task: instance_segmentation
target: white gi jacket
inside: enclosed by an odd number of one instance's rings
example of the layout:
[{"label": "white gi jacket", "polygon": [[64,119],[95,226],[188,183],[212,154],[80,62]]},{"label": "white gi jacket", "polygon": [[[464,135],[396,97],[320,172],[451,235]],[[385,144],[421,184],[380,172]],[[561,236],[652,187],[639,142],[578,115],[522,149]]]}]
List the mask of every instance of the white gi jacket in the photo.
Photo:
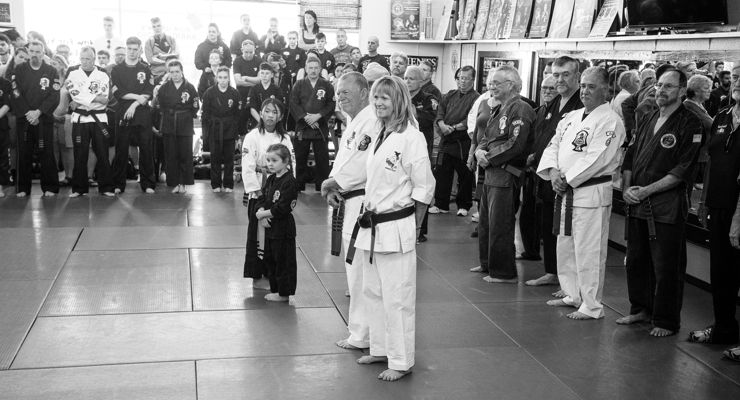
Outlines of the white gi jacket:
[{"label": "white gi jacket", "polygon": [[[365,209],[380,214],[398,211],[413,205],[415,201],[426,204],[432,203],[436,182],[432,172],[424,135],[415,127],[409,124],[403,133],[394,132],[389,134],[378,148],[377,142],[368,149],[366,168],[367,173],[366,194],[364,204]],[[415,249],[416,237],[415,215],[411,215],[405,218],[376,225],[376,238],[374,252],[397,252],[406,253]],[[355,246],[357,249],[370,250],[371,230],[360,228]]]},{"label": "white gi jacket", "polygon": [[621,119],[611,108],[607,102],[595,109],[583,120],[584,108],[573,111],[564,116],[557,126],[556,132],[543,154],[537,169],[537,175],[546,180],[550,180],[548,169],[557,168],[565,177],[568,184],[573,188],[573,206],[578,207],[597,207],[610,206],[612,202],[612,191],[611,182],[580,188],[578,187],[591,178],[613,175],[619,167],[621,154],[620,147],[625,138],[625,129]]},{"label": "white gi jacket", "polygon": [[291,139],[286,135],[284,139],[276,132],[270,133],[271,132],[260,133],[258,128],[255,128],[246,135],[243,141],[241,150],[242,158],[242,176],[245,192],[249,194],[250,198],[257,198],[255,192],[261,190],[263,182],[269,175],[266,171],[266,150],[271,144],[282,143],[290,150],[292,163],[292,171],[295,171],[295,155]]},{"label": "white gi jacket", "polygon": [[[70,70],[64,84],[72,100],[78,104],[81,109],[89,111],[105,111],[107,106],[107,100],[103,102],[93,102],[98,95],[109,97],[110,79],[107,73],[96,66],[89,76],[78,66]],[[71,120],[75,123],[86,123],[95,122],[92,116],[84,116],[73,112]],[[106,113],[101,113],[96,115],[99,120],[104,123],[108,123]]]}]

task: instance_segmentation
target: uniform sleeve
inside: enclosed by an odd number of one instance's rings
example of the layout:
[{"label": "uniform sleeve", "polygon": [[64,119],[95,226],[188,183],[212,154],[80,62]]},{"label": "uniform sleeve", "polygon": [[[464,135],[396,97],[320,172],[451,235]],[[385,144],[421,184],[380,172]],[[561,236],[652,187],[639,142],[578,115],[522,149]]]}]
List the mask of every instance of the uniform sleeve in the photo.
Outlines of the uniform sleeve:
[{"label": "uniform sleeve", "polygon": [[59,89],[60,91],[61,83],[60,78],[57,71],[53,68],[49,68],[51,78],[50,91],[46,96],[40,105],[39,109],[43,114],[51,117],[58,104],[59,104],[60,96]]},{"label": "uniform sleeve", "polygon": [[424,98],[422,105],[422,109],[417,109],[417,117],[420,127],[423,126],[429,129],[433,129],[434,123],[436,116],[436,110],[437,102],[432,95],[429,95]]},{"label": "uniform sleeve", "polygon": [[477,116],[479,111],[480,105],[484,98],[484,96],[479,96],[473,104],[468,114],[467,119],[467,127],[468,133],[474,141],[475,132],[476,130],[476,124]]},{"label": "uniform sleeve", "polygon": [[559,146],[567,124],[565,123],[568,118],[563,118],[558,124],[555,133],[547,146],[543,151],[537,170],[537,175],[546,181],[550,181],[549,170],[551,168],[559,168],[558,160]]},{"label": "uniform sleeve", "polygon": [[191,114],[192,112],[192,118],[197,118],[197,115],[200,108],[200,104],[201,100],[200,100],[198,92],[192,84],[188,84],[191,86],[189,88],[190,94],[192,101]]},{"label": "uniform sleeve", "polygon": [[200,43],[197,48],[194,57],[194,61],[196,69],[205,71],[204,70],[209,66],[208,61],[208,55],[204,53],[206,53],[206,49],[204,43]]},{"label": "uniform sleeve", "polygon": [[201,107],[202,111],[201,116],[201,120],[203,121],[203,125],[208,125],[209,120],[211,117],[211,112],[210,108],[212,103],[211,97],[212,91],[206,91],[201,98]]},{"label": "uniform sleeve", "polygon": [[336,103],[334,100],[334,90],[332,85],[327,81],[325,87],[326,93],[325,98],[326,100],[324,106],[320,109],[320,114],[327,119],[333,114],[336,107]]},{"label": "uniform sleeve", "polygon": [[696,166],[696,162],[699,154],[699,150],[702,144],[703,133],[703,128],[700,120],[691,113],[689,118],[687,118],[678,151],[678,163],[669,172],[670,175],[674,175],[688,184],[693,183],[693,172]]},{"label": "uniform sleeve", "polygon": [[330,62],[330,66],[328,69],[328,73],[330,74],[334,74],[336,67],[336,60],[333,54],[330,53],[332,52],[327,52],[328,54],[328,59]]},{"label": "uniform sleeve", "polygon": [[256,166],[256,161],[255,157],[256,153],[256,143],[253,142],[254,135],[247,134],[243,141],[241,153],[242,153],[242,177],[245,193],[251,193],[261,189],[261,182],[257,179]]},{"label": "uniform sleeve", "polygon": [[510,118],[509,126],[507,128],[508,140],[502,142],[498,142],[494,145],[489,144],[487,150],[486,157],[490,164],[495,166],[503,164],[513,159],[522,155],[529,150],[527,148],[527,143],[531,142],[530,138],[532,134],[532,126],[535,118],[533,110],[527,105],[518,105],[515,113]]},{"label": "uniform sleeve", "polygon": [[276,203],[275,201],[270,209],[271,214],[276,218],[284,218],[291,214],[293,207],[293,202],[297,200],[297,191],[295,179],[287,179],[279,186],[280,196]]},{"label": "uniform sleeve", "polygon": [[306,113],[301,102],[301,98],[300,94],[302,84],[300,82],[296,82],[291,91],[290,98],[290,110],[293,118],[297,121],[305,117]]},{"label": "uniform sleeve", "polygon": [[432,173],[430,160],[426,148],[426,141],[422,133],[417,131],[413,133],[413,138],[407,142],[405,153],[402,157],[403,168],[411,179],[412,189],[411,195],[412,199],[423,204],[430,204],[433,199],[436,183],[433,173]]},{"label": "uniform sleeve", "polygon": [[[249,107],[253,109],[258,111],[258,114],[261,108],[261,104],[259,104],[259,97],[257,94],[258,86],[257,85],[253,86],[249,89],[249,90],[247,99],[245,101]],[[261,84],[262,83],[258,84],[261,88]]]},{"label": "uniform sleeve", "polygon": [[634,158],[636,149],[638,145],[639,137],[637,137],[627,148],[625,155],[622,162],[621,171],[623,172],[628,171],[632,171]]},{"label": "uniform sleeve", "polygon": [[441,99],[438,106],[436,118],[434,122],[436,125],[438,121],[444,120],[444,119],[446,115],[448,96],[446,95],[441,98]]},{"label": "uniform sleeve", "polygon": [[639,91],[627,98],[622,102],[621,107],[625,130],[627,134],[631,138],[632,132],[635,128],[636,121],[635,120],[635,113],[637,105]]},{"label": "uniform sleeve", "polygon": [[[594,132],[594,136],[591,140],[591,142],[586,148],[585,156],[580,158],[565,174],[567,183],[574,188],[579,186],[589,179],[604,173],[605,168],[609,166],[620,151],[625,135],[625,129],[620,119],[616,118],[611,118],[611,120],[604,124]],[[607,171],[610,173],[614,171]]]},{"label": "uniform sleeve", "polygon": [[13,107],[15,111],[16,116],[20,118],[24,116],[29,110],[28,104],[25,98],[21,95],[21,91],[23,88],[24,83],[21,74],[20,76],[17,70],[12,76],[13,100]]}]

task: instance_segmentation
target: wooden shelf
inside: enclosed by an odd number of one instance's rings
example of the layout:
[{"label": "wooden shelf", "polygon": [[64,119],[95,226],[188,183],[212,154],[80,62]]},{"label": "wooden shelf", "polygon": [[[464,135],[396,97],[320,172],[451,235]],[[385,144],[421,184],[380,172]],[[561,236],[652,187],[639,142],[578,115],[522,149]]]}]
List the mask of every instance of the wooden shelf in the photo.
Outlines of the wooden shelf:
[{"label": "wooden shelf", "polygon": [[651,52],[662,51],[701,51],[736,52],[740,51],[740,32],[718,32],[716,33],[673,34],[634,36],[622,36],[603,38],[552,38],[528,39],[476,40],[390,40],[391,43],[423,45],[444,45],[485,44],[493,50],[506,51],[537,51],[546,50],[553,51],[557,50],[566,51],[647,51]]}]

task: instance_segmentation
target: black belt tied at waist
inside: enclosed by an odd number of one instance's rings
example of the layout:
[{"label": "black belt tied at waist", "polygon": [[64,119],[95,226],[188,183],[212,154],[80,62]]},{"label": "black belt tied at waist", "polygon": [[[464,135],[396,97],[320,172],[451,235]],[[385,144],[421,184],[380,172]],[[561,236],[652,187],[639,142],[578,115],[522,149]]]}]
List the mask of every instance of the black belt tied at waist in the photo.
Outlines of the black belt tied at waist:
[{"label": "black belt tied at waist", "polygon": [[[177,124],[178,116],[185,113],[193,115],[192,114],[190,110],[165,110],[168,115],[173,117],[173,134],[177,135]],[[164,125],[164,118],[162,118],[162,125]],[[160,131],[161,133],[161,128]]]},{"label": "black belt tied at waist", "polygon": [[[95,123],[101,131],[104,137],[108,138],[110,135],[108,131],[106,126],[100,121],[97,115],[102,114],[107,114],[107,110],[86,110],[78,108],[73,111],[82,116],[87,116],[92,117]],[[77,122],[79,124],[79,117]]]},{"label": "black belt tied at waist", "polygon": [[[562,208],[563,198],[565,198],[565,221],[563,232],[563,236],[572,236],[573,205],[573,187],[569,186],[568,187],[563,195],[556,194],[554,205],[553,226],[553,235],[558,236],[560,233],[560,227]],[[613,179],[611,175],[606,175],[589,179],[579,186],[578,188],[593,186],[609,182]]]},{"label": "black belt tied at waist", "polygon": [[332,256],[339,256],[341,252],[342,233],[344,220],[345,210],[345,201],[354,198],[365,194],[365,189],[358,189],[342,193],[341,197],[345,200],[340,203],[339,207],[333,209],[332,214],[332,220],[331,247],[330,252]]},{"label": "black belt tied at waist", "polygon": [[[655,220],[652,208],[652,203],[649,197],[645,199],[640,203],[645,205],[647,223],[648,231],[648,238],[651,242],[657,239]],[[626,205],[625,208],[626,213],[625,224],[624,237],[625,241],[629,241],[629,222],[631,214],[631,205]]]},{"label": "black belt tied at waist", "polygon": [[373,260],[375,237],[375,226],[378,224],[402,219],[412,215],[415,213],[415,206],[410,206],[400,210],[392,212],[380,214],[370,211],[366,211],[361,214],[356,223],[353,230],[347,256],[345,262],[352,265],[355,251],[355,242],[360,228],[367,228],[371,229],[370,258],[370,262],[372,265]]},{"label": "black belt tied at waist", "polygon": [[[213,132],[218,132],[217,139],[217,143],[223,143],[224,126],[227,121],[231,121],[234,119],[229,117],[222,118],[212,117],[209,126],[209,135],[213,134]],[[218,129],[215,127],[218,126]]]}]

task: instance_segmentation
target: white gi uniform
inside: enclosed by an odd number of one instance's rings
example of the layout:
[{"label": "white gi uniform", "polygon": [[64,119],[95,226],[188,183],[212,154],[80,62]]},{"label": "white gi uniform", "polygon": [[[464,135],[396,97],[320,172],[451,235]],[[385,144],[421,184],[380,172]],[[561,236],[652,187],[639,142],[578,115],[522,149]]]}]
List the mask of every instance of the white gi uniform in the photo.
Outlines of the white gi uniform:
[{"label": "white gi uniform", "polygon": [[244,137],[241,151],[242,157],[242,177],[245,193],[249,194],[250,199],[257,199],[256,192],[262,189],[264,181],[270,173],[263,173],[266,169],[267,165],[266,160],[266,151],[269,146],[273,144],[282,143],[290,150],[292,162],[292,170],[295,177],[295,155],[291,140],[287,135],[283,138],[276,132],[271,133],[266,132],[262,135],[256,127]]},{"label": "white gi uniform", "polygon": [[[625,137],[625,129],[621,119],[606,102],[595,109],[583,120],[584,108],[577,110],[565,115],[558,125],[555,134],[543,154],[536,173],[545,180],[550,180],[548,170],[555,167],[564,175],[567,182],[573,189],[572,236],[563,236],[564,217],[562,218],[557,243],[558,278],[566,296],[563,300],[567,304],[578,308],[579,312],[594,318],[603,318],[602,292],[603,288],[612,198],[612,181],[579,188],[589,179],[613,175],[619,167],[621,153],[620,147]],[[560,212],[564,216],[565,201]]]},{"label": "white gi uniform", "polygon": [[[415,244],[416,240],[416,222],[413,214],[404,218],[375,225],[376,233],[373,260],[370,264],[371,229],[360,229],[355,245],[364,261],[364,274],[363,291],[366,301],[370,331],[370,354],[374,356],[388,356],[388,368],[396,370],[407,370],[414,365],[415,342],[416,258]],[[367,159],[367,178],[364,208],[379,214],[398,211],[413,205],[417,202],[429,204],[432,200],[436,183],[432,173],[424,135],[416,128],[409,124],[403,133],[389,133],[380,146],[371,145]]]},{"label": "white gi uniform", "polygon": [[[94,99],[99,95],[109,96],[110,79],[107,73],[103,70],[95,67],[89,75],[80,68],[77,68],[70,71],[65,82],[66,87],[72,100],[79,105],[79,108],[89,111],[105,111],[108,105],[104,103],[95,103]],[[94,123],[95,119],[91,116],[83,116],[75,112],[72,112],[72,123]],[[108,122],[106,113],[101,113],[96,115],[99,121],[104,123]]]},{"label": "white gi uniform", "polygon": [[[373,106],[368,105],[353,118],[349,120],[342,137],[330,176],[334,178],[343,191],[347,192],[365,188],[367,178],[366,167],[368,155],[373,151],[380,128]],[[348,343],[359,348],[369,348],[369,331],[364,297],[362,293],[363,277],[363,257],[355,257],[352,264],[345,263],[350,300],[348,326],[349,334]],[[345,212],[342,230],[344,252],[347,254],[352,232],[361,210],[365,195],[353,197],[345,201]]]}]

